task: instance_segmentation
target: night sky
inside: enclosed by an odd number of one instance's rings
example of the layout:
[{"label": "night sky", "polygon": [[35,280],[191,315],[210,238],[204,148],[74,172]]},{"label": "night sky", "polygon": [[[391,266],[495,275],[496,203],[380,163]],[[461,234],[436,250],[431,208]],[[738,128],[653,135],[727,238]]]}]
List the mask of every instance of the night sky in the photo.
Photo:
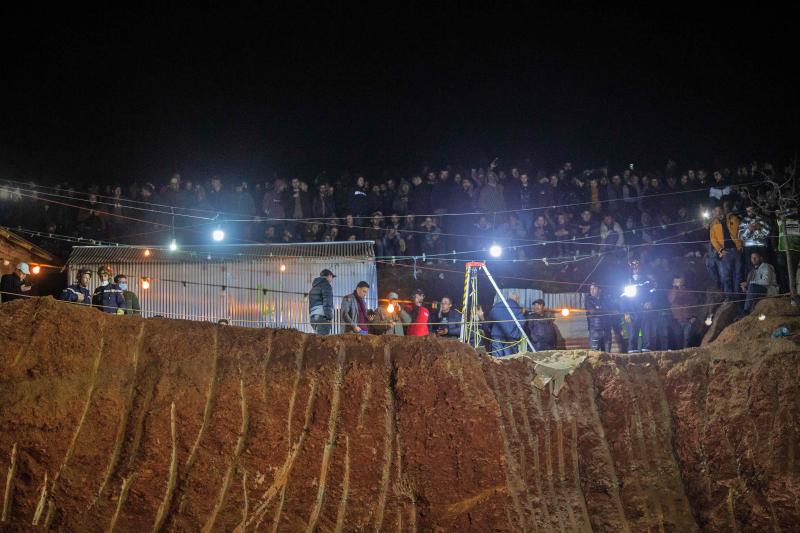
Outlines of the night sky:
[{"label": "night sky", "polygon": [[268,11],[195,12],[159,9],[144,15],[114,11],[83,15],[5,14],[2,24],[3,93],[0,123],[0,177],[81,182],[163,179],[175,170],[198,179],[218,173],[233,178],[266,179],[275,174],[312,178],[322,172],[410,173],[425,164],[479,165],[497,156],[505,163],[529,160],[534,168],[549,168],[567,158],[584,167],[631,162],[662,167],[669,156],[682,164],[735,164],[755,159],[791,157],[797,149],[798,99],[791,82],[797,48],[789,18],[773,12],[773,20],[752,12],[707,16],[695,12],[645,13],[573,10],[556,14],[532,9],[466,13],[455,9],[431,13],[310,9],[303,14]]}]

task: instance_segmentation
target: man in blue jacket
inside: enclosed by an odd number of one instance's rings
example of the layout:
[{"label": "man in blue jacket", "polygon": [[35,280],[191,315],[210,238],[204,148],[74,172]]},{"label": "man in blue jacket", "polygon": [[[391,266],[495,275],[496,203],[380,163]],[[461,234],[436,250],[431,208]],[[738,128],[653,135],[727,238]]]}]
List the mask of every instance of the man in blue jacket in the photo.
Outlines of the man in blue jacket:
[{"label": "man in blue jacket", "polygon": [[314,279],[311,289],[308,296],[309,300],[309,313],[310,321],[315,333],[322,335],[326,335],[330,334],[333,320],[333,293],[331,283],[336,276],[328,269],[325,269],[320,272],[320,276]]},{"label": "man in blue jacket", "polygon": [[[492,308],[489,314],[490,334],[492,340],[490,344],[490,354],[496,357],[504,357],[520,351],[519,342],[522,337],[522,333],[514,322],[513,317],[516,317],[517,321],[522,323],[523,319],[522,309],[519,305],[519,293],[513,293],[508,296],[508,308],[504,305],[502,301],[498,300]],[[528,347],[523,347],[524,351]]]},{"label": "man in blue jacket", "polygon": [[126,303],[123,292],[117,285],[111,282],[111,270],[105,266],[101,266],[98,270],[98,274],[100,282],[94,293],[92,300],[92,305],[96,306],[103,312],[115,314],[125,314]]},{"label": "man in blue jacket", "polygon": [[462,314],[452,306],[452,301],[449,296],[445,296],[441,299],[438,312],[433,316],[432,321],[434,325],[433,329],[436,335],[447,338],[459,338],[461,332]]},{"label": "man in blue jacket", "polygon": [[88,289],[88,286],[91,275],[91,271],[87,269],[82,269],[78,271],[76,278],[76,283],[68,286],[67,288],[63,289],[59,297],[62,301],[67,301],[85,305],[91,305],[92,297]]}]

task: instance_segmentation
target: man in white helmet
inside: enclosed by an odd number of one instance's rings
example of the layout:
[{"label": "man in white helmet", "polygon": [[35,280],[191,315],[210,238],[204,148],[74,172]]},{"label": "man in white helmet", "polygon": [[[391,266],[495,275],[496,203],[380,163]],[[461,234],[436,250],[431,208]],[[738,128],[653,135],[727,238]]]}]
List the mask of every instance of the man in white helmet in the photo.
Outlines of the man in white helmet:
[{"label": "man in white helmet", "polygon": [[0,302],[4,303],[10,301],[23,298],[30,290],[32,286],[25,281],[30,274],[30,269],[28,263],[22,262],[16,265],[14,273],[3,275],[0,281]]}]

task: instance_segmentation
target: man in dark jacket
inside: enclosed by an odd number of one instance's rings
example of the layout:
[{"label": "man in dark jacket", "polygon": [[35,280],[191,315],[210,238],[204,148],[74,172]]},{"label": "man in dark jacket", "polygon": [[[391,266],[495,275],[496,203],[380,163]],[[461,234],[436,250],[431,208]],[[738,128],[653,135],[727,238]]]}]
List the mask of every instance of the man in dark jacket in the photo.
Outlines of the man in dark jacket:
[{"label": "man in dark jacket", "polygon": [[123,274],[119,274],[114,277],[114,282],[123,292],[123,296],[125,300],[125,315],[141,315],[141,310],[138,298],[136,294],[129,290],[129,287],[127,277]]},{"label": "man in dark jacket", "polygon": [[23,298],[26,292],[30,291],[31,286],[25,282],[26,277],[30,274],[29,264],[22,262],[17,265],[14,272],[10,274],[3,275],[0,281],[0,302],[7,302]]},{"label": "man in dark jacket", "polygon": [[115,314],[125,314],[125,310],[126,304],[122,290],[110,280],[111,272],[107,267],[101,266],[98,270],[98,274],[100,282],[99,286],[95,288],[92,300],[92,305],[99,308],[103,312]]},{"label": "man in dark jacket", "polygon": [[586,300],[585,308],[586,306],[587,323],[589,335],[589,346],[591,350],[610,351],[611,347],[610,307],[607,303],[606,299],[602,297],[600,288],[594,281],[590,286],[590,293]]},{"label": "man in dark jacket", "polygon": [[[503,304],[502,300],[498,300],[492,308],[489,314],[490,334],[492,340],[490,344],[490,354],[496,357],[503,357],[520,351],[519,346],[519,342],[522,337],[522,333],[514,322],[515,317],[520,324],[523,320],[523,315],[519,303],[519,294],[511,293],[507,300],[508,308]],[[528,348],[523,346],[522,349],[524,351]]]},{"label": "man in dark jacket", "polygon": [[432,317],[435,324],[433,328],[437,336],[448,338],[458,338],[461,333],[462,314],[452,306],[452,301],[449,296],[445,296],[441,299],[438,312]]},{"label": "man in dark jacket", "polygon": [[541,299],[537,299],[533,304],[533,308],[532,312],[527,313],[525,317],[526,321],[526,330],[533,346],[536,351],[549,350],[556,349],[556,343],[557,337],[554,325],[554,320],[552,316],[545,311],[545,302]]},{"label": "man in dark jacket", "polygon": [[69,286],[62,291],[59,298],[61,300],[87,305],[91,305],[92,298],[88,288],[89,281],[91,277],[91,271],[88,269],[82,269],[78,271],[75,284]]},{"label": "man in dark jacket", "polygon": [[309,292],[309,311],[310,321],[315,333],[322,335],[330,335],[333,318],[333,293],[331,283],[336,276],[328,269],[325,269],[320,272],[320,276],[313,281],[311,290]]}]

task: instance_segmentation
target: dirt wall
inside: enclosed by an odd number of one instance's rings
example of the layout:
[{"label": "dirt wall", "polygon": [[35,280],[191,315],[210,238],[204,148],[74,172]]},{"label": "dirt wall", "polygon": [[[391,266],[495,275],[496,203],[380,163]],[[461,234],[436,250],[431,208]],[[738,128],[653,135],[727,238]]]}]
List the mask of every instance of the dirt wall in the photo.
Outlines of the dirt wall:
[{"label": "dirt wall", "polygon": [[800,351],[794,338],[770,339],[773,322],[799,324],[773,308],[769,320],[737,323],[752,341],[724,332],[716,343],[695,350],[625,356],[591,353],[556,397],[531,385],[535,366],[527,359],[496,361],[453,341],[365,336],[320,337],[287,330],[254,330],[183,321],[112,316],[47,298],[0,305],[0,479],[4,480],[2,519],[5,528],[75,531],[384,531],[792,531],[800,521]]}]

